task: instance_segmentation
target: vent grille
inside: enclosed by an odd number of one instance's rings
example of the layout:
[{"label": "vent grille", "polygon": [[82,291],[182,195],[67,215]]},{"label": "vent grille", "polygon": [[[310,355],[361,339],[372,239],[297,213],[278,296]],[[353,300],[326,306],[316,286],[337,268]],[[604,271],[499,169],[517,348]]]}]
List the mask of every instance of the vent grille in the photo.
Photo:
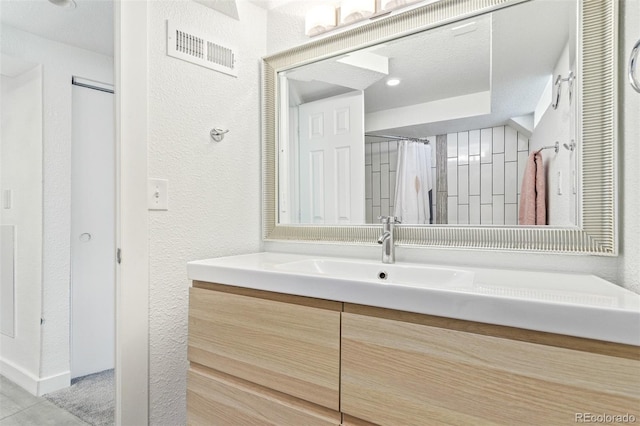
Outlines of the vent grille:
[{"label": "vent grille", "polygon": [[235,66],[236,60],[236,56],[234,50],[195,34],[195,32],[177,28],[168,21],[167,42],[167,55],[180,59],[211,69],[236,77],[237,77],[237,70]]}]

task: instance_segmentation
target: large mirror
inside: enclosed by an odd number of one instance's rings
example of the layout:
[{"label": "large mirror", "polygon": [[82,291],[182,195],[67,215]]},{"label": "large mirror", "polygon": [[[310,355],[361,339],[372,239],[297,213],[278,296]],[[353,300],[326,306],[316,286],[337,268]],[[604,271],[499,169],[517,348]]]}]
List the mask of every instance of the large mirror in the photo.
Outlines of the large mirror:
[{"label": "large mirror", "polygon": [[[374,241],[379,215],[394,215],[402,221],[399,244],[408,244],[612,254],[616,252],[613,117],[614,64],[612,60],[615,33],[612,2],[579,2],[575,0],[535,0],[527,1],[488,1],[485,8],[477,10],[469,2],[443,1],[373,23],[368,26],[265,58],[265,238],[363,242]],[[590,33],[606,35],[594,43]]]}]

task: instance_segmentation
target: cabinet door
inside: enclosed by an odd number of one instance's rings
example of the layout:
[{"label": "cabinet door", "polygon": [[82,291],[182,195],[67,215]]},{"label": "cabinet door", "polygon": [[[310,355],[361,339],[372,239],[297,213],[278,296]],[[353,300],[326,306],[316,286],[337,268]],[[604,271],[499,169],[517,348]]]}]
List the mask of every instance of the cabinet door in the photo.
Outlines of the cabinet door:
[{"label": "cabinet door", "polygon": [[288,425],[323,426],[336,426],[340,424],[340,413],[307,403],[264,389],[260,389],[255,385],[199,367],[189,369],[188,375],[187,396],[188,425],[214,425],[218,426],[265,425],[279,426]]},{"label": "cabinet door", "polygon": [[542,425],[575,423],[585,413],[619,415],[632,414],[640,419],[640,362],[636,359],[604,355],[501,338],[400,321],[343,312],[342,331],[341,408],[344,413],[382,425],[426,425],[531,424]]},{"label": "cabinet door", "polygon": [[[335,410],[339,410],[340,314],[341,304],[337,303],[334,310],[197,288],[192,288],[190,295],[188,357],[190,361]],[[308,300],[309,304],[313,304],[313,300]]]}]

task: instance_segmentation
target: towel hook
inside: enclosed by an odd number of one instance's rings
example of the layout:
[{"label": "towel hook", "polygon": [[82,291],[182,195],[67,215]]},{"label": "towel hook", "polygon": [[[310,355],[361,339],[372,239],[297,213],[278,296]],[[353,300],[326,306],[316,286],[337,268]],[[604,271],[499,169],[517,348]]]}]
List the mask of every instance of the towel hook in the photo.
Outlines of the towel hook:
[{"label": "towel hook", "polygon": [[213,128],[210,132],[211,137],[214,141],[219,142],[223,140],[224,139],[224,135],[229,132],[229,129],[215,128]]},{"label": "towel hook", "polygon": [[558,108],[560,100],[561,95],[562,83],[567,82],[569,86],[569,102],[571,105],[573,88],[573,83],[575,79],[575,74],[571,70],[566,78],[562,78],[562,75],[558,75],[554,83],[555,95],[555,102],[552,102],[551,106],[552,106],[554,110]]}]

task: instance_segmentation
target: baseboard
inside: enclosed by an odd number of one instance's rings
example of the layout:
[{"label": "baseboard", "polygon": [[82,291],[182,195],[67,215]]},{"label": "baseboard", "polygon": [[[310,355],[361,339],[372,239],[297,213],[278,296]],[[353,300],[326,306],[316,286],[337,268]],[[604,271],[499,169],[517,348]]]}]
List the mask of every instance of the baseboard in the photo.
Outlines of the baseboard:
[{"label": "baseboard", "polygon": [[33,395],[41,396],[47,393],[62,389],[70,386],[70,371],[43,378],[39,378],[20,367],[15,365],[4,359],[0,359],[0,374],[18,385]]},{"label": "baseboard", "polygon": [[11,363],[4,359],[0,359],[0,374],[18,385],[33,395],[38,395],[38,378],[22,368]]},{"label": "baseboard", "polygon": [[40,379],[38,386],[38,394],[39,396],[62,389],[69,387],[71,378],[70,375],[70,371],[68,371],[55,375],[46,377]]}]

